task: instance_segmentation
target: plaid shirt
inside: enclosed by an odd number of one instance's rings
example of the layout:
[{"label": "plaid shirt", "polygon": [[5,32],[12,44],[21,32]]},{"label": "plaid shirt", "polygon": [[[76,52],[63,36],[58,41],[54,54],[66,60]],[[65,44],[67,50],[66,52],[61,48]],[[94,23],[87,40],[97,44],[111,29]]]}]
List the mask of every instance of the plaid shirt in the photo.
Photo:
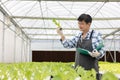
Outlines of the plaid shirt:
[{"label": "plaid shirt", "polygon": [[[82,34],[82,32],[81,32],[75,36],[70,40],[64,39],[66,40],[61,41],[61,42],[65,48],[76,48],[77,47],[77,43],[79,39]],[[92,45],[93,49],[97,49],[96,48],[99,44],[99,43],[103,42],[102,37],[102,36],[98,31],[97,33],[94,29],[92,36]],[[99,52],[101,55],[97,57],[98,59],[103,57],[105,53],[104,51],[104,47],[102,47],[100,51],[99,49]],[[89,30],[87,33],[86,37],[84,38],[89,39],[90,37],[90,33],[91,35],[92,30]],[[82,40],[82,39],[81,38],[81,40]]]}]

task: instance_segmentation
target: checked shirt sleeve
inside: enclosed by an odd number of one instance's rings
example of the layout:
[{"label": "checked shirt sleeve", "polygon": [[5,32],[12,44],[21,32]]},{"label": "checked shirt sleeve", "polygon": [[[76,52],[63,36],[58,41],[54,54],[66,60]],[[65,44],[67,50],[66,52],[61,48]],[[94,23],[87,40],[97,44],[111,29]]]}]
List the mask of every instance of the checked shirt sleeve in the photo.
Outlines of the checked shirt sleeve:
[{"label": "checked shirt sleeve", "polygon": [[60,40],[62,44],[64,47],[65,48],[75,48],[77,46],[77,42],[79,38],[80,34],[81,33],[78,34],[71,39],[66,39],[62,41],[63,40]]},{"label": "checked shirt sleeve", "polygon": [[[103,36],[99,33],[97,33],[93,36],[95,36],[94,39],[95,37],[95,41],[93,41],[94,49],[97,48],[97,45],[98,47],[100,43],[103,43],[104,46],[103,40],[102,37]],[[104,47],[103,47],[98,51],[100,54],[101,55],[97,57],[98,59],[102,58],[105,54],[104,49]]]}]

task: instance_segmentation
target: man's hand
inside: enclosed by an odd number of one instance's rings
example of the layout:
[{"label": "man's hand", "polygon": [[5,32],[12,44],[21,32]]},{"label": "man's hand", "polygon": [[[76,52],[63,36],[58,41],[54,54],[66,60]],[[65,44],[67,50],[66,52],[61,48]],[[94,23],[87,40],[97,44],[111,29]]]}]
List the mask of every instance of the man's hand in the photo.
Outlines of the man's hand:
[{"label": "man's hand", "polygon": [[101,56],[100,55],[100,53],[96,50],[94,50],[88,54],[90,54],[90,56],[95,57]]},{"label": "man's hand", "polygon": [[57,30],[58,35],[60,35],[62,40],[62,42],[65,38],[65,37],[61,29],[58,27]]},{"label": "man's hand", "polygon": [[62,29],[61,31],[59,27],[57,28],[57,32],[61,37],[63,34]]}]

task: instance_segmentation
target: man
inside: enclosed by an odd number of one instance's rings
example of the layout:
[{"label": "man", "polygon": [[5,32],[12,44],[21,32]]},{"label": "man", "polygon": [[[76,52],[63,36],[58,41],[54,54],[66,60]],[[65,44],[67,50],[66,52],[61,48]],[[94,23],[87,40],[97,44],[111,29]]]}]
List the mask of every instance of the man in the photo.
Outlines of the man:
[{"label": "man", "polygon": [[[82,66],[85,70],[89,70],[93,68],[97,71],[95,72],[99,73],[98,62],[98,60],[104,56],[104,52],[103,47],[98,51],[94,51],[94,49],[96,49],[99,44],[100,43],[102,42],[102,38],[100,33],[94,30],[90,30],[91,22],[92,24],[92,19],[90,15],[86,14],[81,14],[77,20],[78,20],[78,24],[80,31],[80,33],[73,38],[74,39],[68,40],[66,39],[62,31],[62,29],[61,31],[59,27],[57,30],[57,32],[61,37],[61,41],[64,47],[67,48],[82,48],[87,50],[91,52],[90,55],[86,55],[78,53],[78,51],[76,51],[75,58],[75,69],[78,66]],[[99,77],[97,73],[97,79],[98,80],[99,80]]]}]

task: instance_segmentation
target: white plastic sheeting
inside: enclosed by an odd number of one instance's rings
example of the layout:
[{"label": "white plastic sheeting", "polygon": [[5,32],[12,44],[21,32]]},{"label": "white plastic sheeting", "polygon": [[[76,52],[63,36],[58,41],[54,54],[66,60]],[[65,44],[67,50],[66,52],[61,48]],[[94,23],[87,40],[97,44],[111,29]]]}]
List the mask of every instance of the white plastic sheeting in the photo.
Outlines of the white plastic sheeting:
[{"label": "white plastic sheeting", "polygon": [[16,62],[21,62],[22,60],[21,56],[22,58],[21,54],[22,56],[22,39],[18,37],[15,39],[17,39],[16,42],[16,55],[15,53],[16,57]]},{"label": "white plastic sheeting", "polygon": [[[67,50],[68,51],[73,50],[71,51],[75,51],[75,48],[71,49],[68,49],[64,48],[60,41],[61,40],[37,40],[39,41],[33,40],[31,46],[32,44],[32,48],[31,48],[33,51],[37,51],[35,50],[40,51],[38,50],[43,51],[47,51],[51,50],[50,51],[52,50],[55,51],[53,50],[62,51],[60,50],[65,51]],[[106,39],[108,40],[104,40],[105,50],[106,51],[120,51],[120,40],[118,40]]]},{"label": "white plastic sheeting", "polygon": [[3,23],[1,21],[3,21],[3,15],[0,11],[0,20],[1,20],[0,23],[0,63],[2,61],[2,57],[3,53],[2,55],[3,49],[2,44],[3,46],[3,39],[2,41],[3,35]]},{"label": "white plastic sheeting", "polygon": [[[59,37],[57,37],[57,35],[54,36],[56,33],[55,28],[56,28],[56,25],[52,22],[52,18],[56,18],[60,23],[64,30],[65,27],[67,31],[64,31],[64,33],[69,34],[75,34],[79,31],[77,23],[77,18],[80,14],[85,13],[90,14],[93,18],[93,22],[91,26],[92,29],[95,29],[101,32],[103,35],[104,36],[120,28],[119,24],[120,22],[120,2],[87,2],[81,2],[71,1],[73,0],[66,2],[68,1],[40,1],[42,2],[31,0],[7,0],[9,1],[2,0],[1,2],[1,6],[8,12],[10,16],[16,20],[20,25],[26,33],[31,35],[27,35],[32,39],[59,39]],[[109,39],[113,38],[113,36],[112,35],[107,38]],[[67,29],[71,29],[71,28],[74,30],[69,30]],[[33,29],[37,27],[38,29]],[[119,39],[117,36],[116,39]],[[50,28],[54,28],[54,29],[50,29]],[[116,37],[119,33],[116,35],[115,35]],[[52,35],[50,35],[48,34],[54,34]],[[63,20],[66,19],[68,20]],[[75,20],[70,20],[73,19]],[[40,29],[43,28],[45,29]],[[42,35],[37,35],[40,34]],[[77,29],[75,30],[73,29]],[[43,19],[44,18],[46,19]]]},{"label": "white plastic sheeting", "polygon": [[2,61],[2,23],[0,21],[0,53],[1,57],[0,55],[0,61]]},{"label": "white plastic sheeting", "polygon": [[30,61],[30,57],[29,57],[31,52],[30,49],[30,40],[23,35],[25,34],[22,34],[18,28],[12,23],[10,21],[8,17],[4,15],[3,14],[0,10],[0,62],[4,63],[8,63],[21,62],[26,62]]},{"label": "white plastic sheeting", "polygon": [[15,36],[14,32],[10,31],[12,30],[7,29],[5,30],[4,41],[4,54],[3,52],[4,56],[3,59],[4,57],[4,62],[14,62],[14,48],[15,50],[14,45],[14,34]]}]

